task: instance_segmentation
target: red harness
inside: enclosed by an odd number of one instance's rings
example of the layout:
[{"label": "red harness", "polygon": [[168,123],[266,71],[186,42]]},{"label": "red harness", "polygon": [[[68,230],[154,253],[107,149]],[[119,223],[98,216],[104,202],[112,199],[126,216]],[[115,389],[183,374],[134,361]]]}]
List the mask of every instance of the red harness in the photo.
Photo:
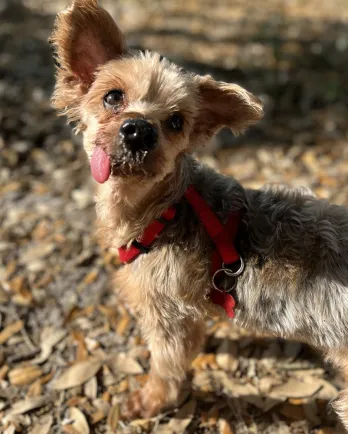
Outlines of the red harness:
[{"label": "red harness", "polygon": [[[212,289],[209,295],[212,302],[222,307],[230,318],[234,318],[234,310],[236,303],[232,295],[228,293],[234,288],[237,276],[241,274],[244,268],[244,264],[237,251],[234,245],[234,241],[237,233],[240,217],[240,213],[234,213],[230,215],[226,225],[222,224],[219,219],[214,213],[192,185],[186,190],[184,196],[190,204],[198,217],[215,246],[211,258],[212,270]],[[175,217],[177,213],[176,207],[172,206],[165,210],[160,218],[154,220],[145,230],[139,241],[133,241],[130,247],[124,246],[118,249],[120,260],[124,263],[130,263],[141,254],[146,253],[150,250],[153,243],[166,227]],[[218,279],[224,275],[235,278],[233,287],[226,289],[220,289],[218,285]],[[240,269],[233,271],[233,269],[237,263]]]}]

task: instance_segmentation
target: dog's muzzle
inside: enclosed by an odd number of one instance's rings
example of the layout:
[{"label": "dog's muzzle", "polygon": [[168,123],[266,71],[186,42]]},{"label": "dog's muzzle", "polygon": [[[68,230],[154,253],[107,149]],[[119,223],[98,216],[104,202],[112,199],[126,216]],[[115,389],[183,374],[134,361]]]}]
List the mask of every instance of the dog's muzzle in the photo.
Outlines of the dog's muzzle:
[{"label": "dog's muzzle", "polygon": [[129,151],[135,152],[140,151],[149,151],[153,149],[157,146],[158,142],[158,135],[157,128],[149,122],[143,119],[128,119],[122,124],[120,128],[119,133],[120,138]]}]

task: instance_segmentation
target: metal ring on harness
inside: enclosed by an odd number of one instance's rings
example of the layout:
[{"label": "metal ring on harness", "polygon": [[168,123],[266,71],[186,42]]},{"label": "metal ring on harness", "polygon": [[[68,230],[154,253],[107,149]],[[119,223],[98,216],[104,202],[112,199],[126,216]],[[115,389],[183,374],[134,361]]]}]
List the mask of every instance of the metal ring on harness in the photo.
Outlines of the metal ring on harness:
[{"label": "metal ring on harness", "polygon": [[237,279],[235,279],[231,287],[226,289],[222,289],[218,287],[216,280],[217,276],[222,272],[226,274],[225,275],[229,277],[233,277],[237,278],[243,271],[245,266],[242,258],[240,258],[240,265],[239,269],[235,272],[233,272],[227,268],[225,268],[225,264],[223,262],[222,268],[217,270],[213,275],[212,278],[212,284],[214,288],[218,291],[224,293],[222,292],[228,293],[234,289],[236,285],[237,281]]},{"label": "metal ring on harness", "polygon": [[214,288],[215,289],[220,292],[224,293],[228,293],[234,289],[236,285],[236,278],[234,281],[231,287],[230,288],[222,289],[217,286],[217,282],[216,284],[215,281],[217,277],[221,272],[225,273],[226,276],[231,277],[235,277],[230,275],[226,273],[226,269],[222,268],[216,271],[212,277],[212,284]]},{"label": "metal ring on harness", "polygon": [[222,268],[228,276],[233,277],[238,277],[244,270],[245,265],[243,260],[240,256],[239,260],[240,262],[240,266],[238,270],[234,272],[228,268],[227,269],[224,263],[222,264]]}]

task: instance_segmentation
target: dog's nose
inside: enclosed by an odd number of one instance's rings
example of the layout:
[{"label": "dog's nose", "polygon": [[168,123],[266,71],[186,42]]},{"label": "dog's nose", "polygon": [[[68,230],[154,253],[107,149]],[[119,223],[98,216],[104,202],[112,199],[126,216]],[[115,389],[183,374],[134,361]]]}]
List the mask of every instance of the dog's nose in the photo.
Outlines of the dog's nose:
[{"label": "dog's nose", "polygon": [[157,132],[157,128],[147,121],[142,119],[127,119],[121,126],[119,132],[121,138],[125,144],[129,149],[133,151],[142,150],[150,150],[156,147],[157,143],[158,136]]}]

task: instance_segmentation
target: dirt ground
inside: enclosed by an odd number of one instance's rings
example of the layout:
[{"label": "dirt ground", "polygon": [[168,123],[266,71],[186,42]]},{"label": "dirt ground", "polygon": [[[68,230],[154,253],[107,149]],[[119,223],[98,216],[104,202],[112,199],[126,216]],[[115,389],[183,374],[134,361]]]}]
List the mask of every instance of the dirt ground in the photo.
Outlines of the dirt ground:
[{"label": "dirt ground", "polygon": [[[123,433],[196,434],[297,433],[329,434],[342,432],[330,405],[342,386],[342,379],[315,351],[302,344],[253,334],[226,321],[208,322],[205,347],[195,360],[179,408],[148,420],[124,421],[120,410],[129,392],[138,388],[146,381],[149,364],[149,354],[136,322],[111,288],[109,275],[119,264],[116,256],[98,246],[94,234],[93,184],[80,141],[50,107],[54,70],[47,38],[51,30],[55,13],[65,6],[66,0],[7,0],[0,7],[0,433],[71,434]],[[244,137],[234,138],[224,130],[212,145],[198,153],[201,159],[222,172],[234,176],[246,186],[258,188],[267,181],[309,186],[318,196],[348,206],[348,80],[346,72],[348,57],[348,0],[296,0],[174,1],[106,0],[102,3],[114,14],[134,47],[155,49],[189,69],[202,74],[211,73],[217,79],[238,82],[262,98],[266,106],[266,118]]]}]

